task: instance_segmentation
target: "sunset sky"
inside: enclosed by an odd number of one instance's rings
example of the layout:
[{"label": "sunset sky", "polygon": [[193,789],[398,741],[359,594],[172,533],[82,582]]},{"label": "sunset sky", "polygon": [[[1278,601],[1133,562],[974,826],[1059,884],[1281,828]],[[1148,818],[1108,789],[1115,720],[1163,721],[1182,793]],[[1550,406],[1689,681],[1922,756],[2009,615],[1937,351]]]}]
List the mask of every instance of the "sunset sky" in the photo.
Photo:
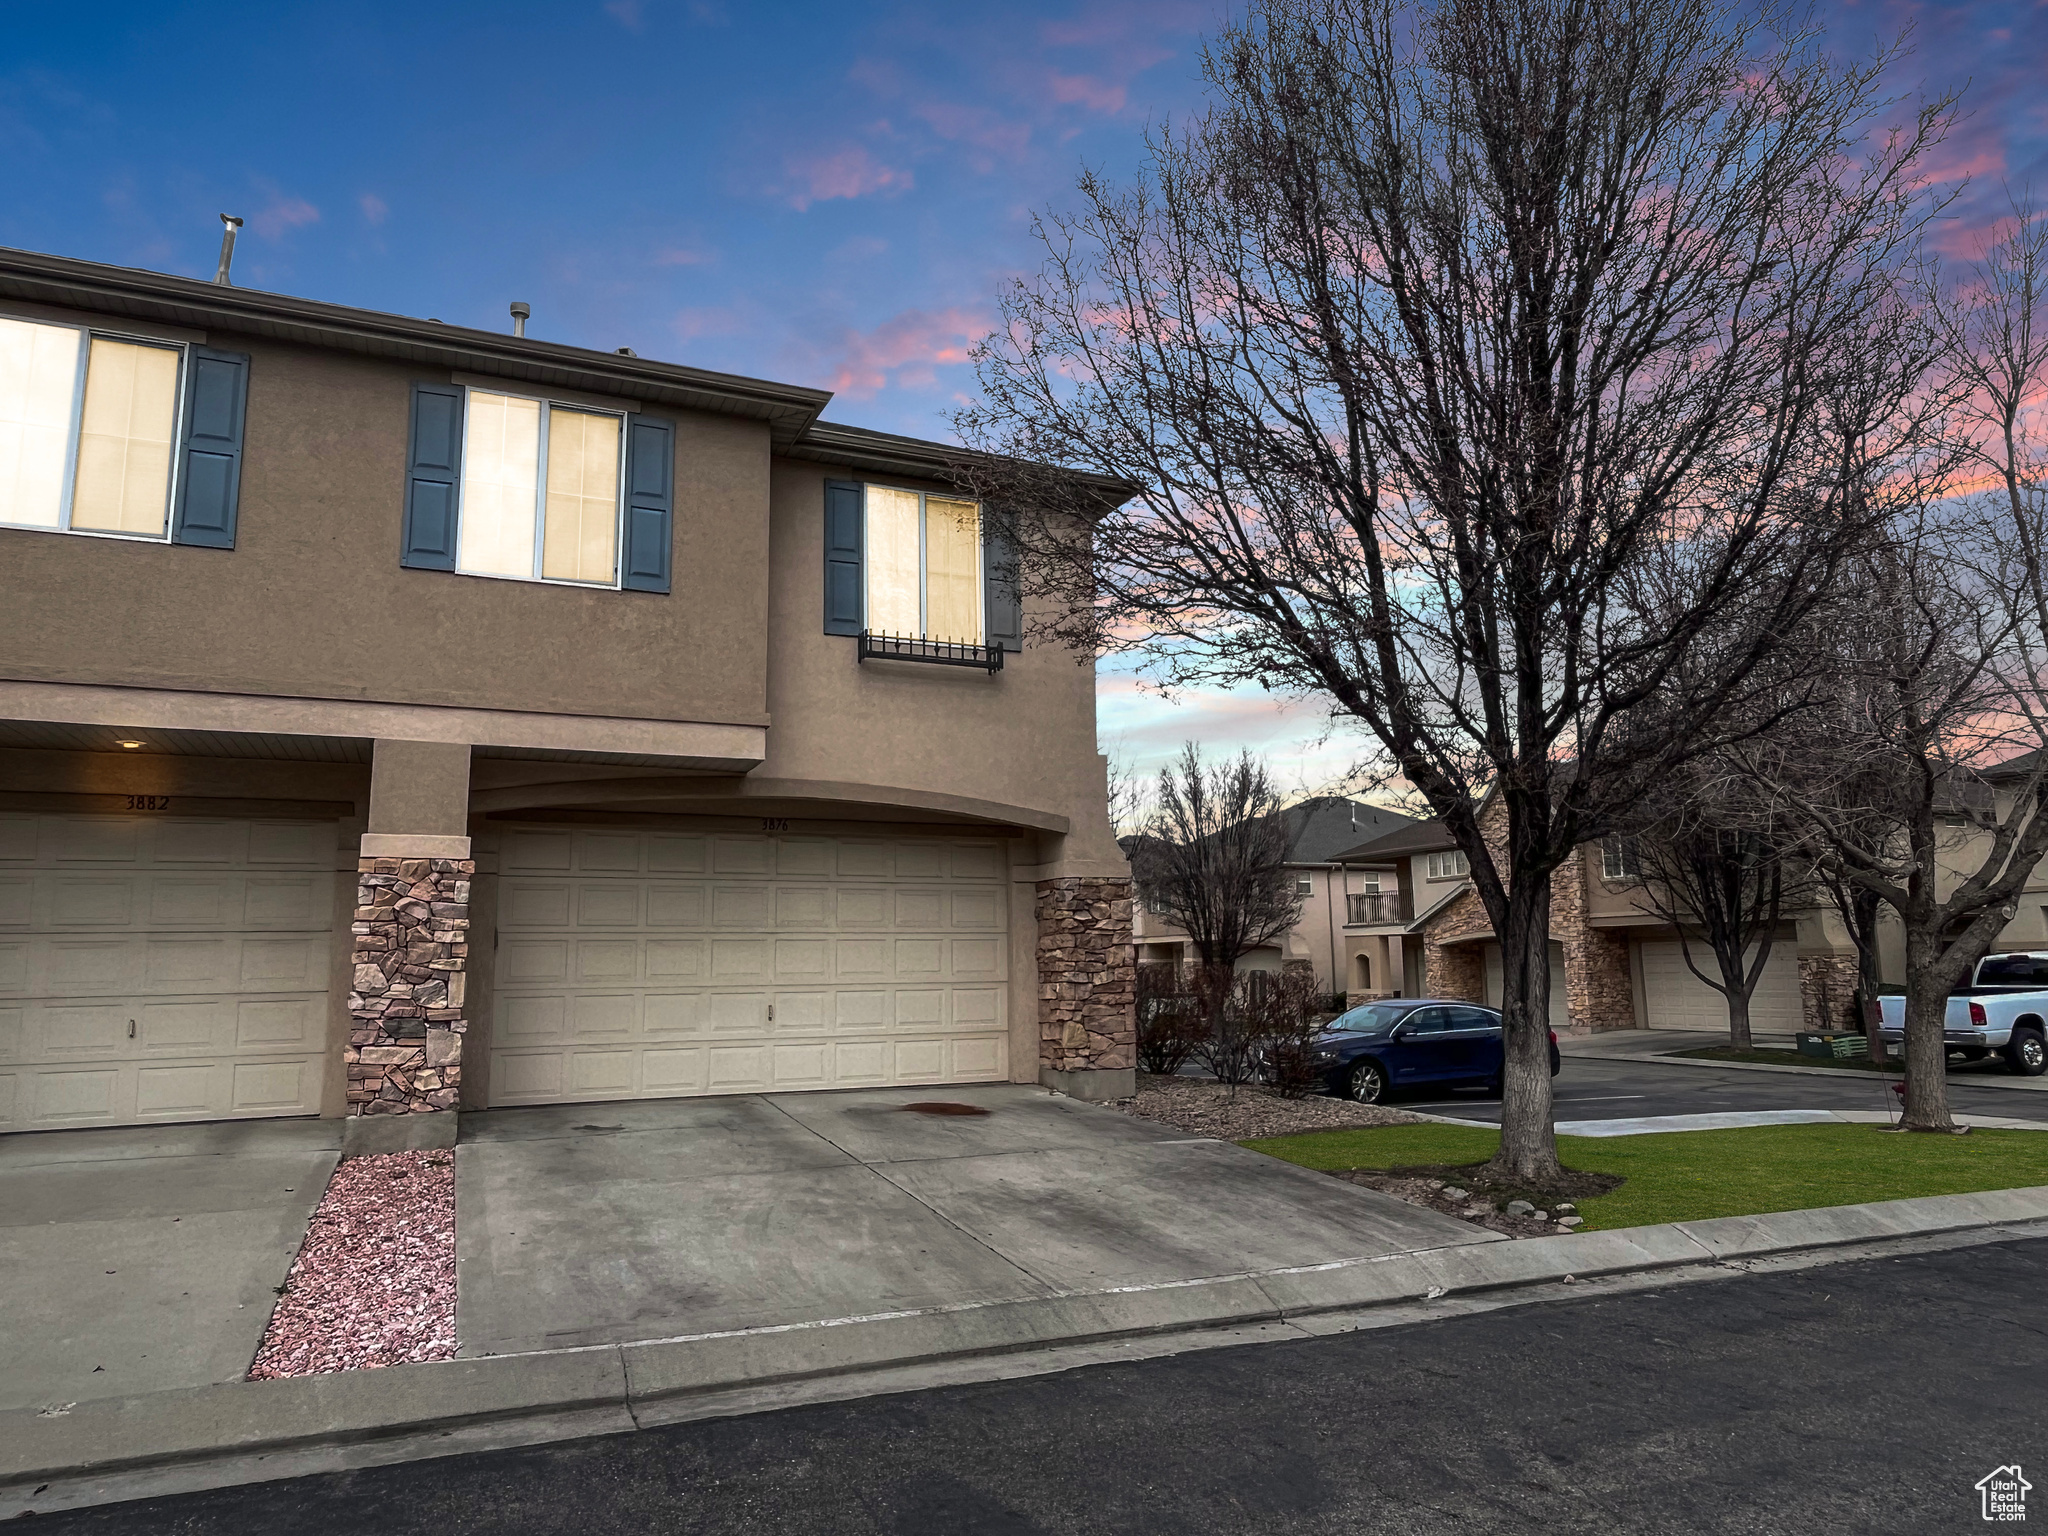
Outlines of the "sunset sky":
[{"label": "sunset sky", "polygon": [[[0,244],[203,277],[213,273],[223,210],[248,218],[235,269],[242,285],[489,328],[506,327],[510,300],[531,302],[533,335],[835,390],[829,419],[925,436],[948,437],[944,414],[974,388],[965,348],[990,322],[998,284],[1035,266],[1031,212],[1070,205],[1077,167],[1132,168],[1142,127],[1197,103],[1196,42],[1224,11],[1207,0],[1095,0],[1091,3],[746,5],[736,0],[592,0],[578,3],[114,4],[93,8],[10,4],[0,56]],[[1937,244],[1958,254],[2002,207],[2007,187],[2048,186],[2048,8],[2039,4],[1836,4],[1820,7],[1833,47],[1857,53],[1911,25],[1915,51],[1894,76],[1902,89],[1967,90],[1968,118],[1939,158],[1939,175],[1973,179]],[[1347,757],[1341,739],[1318,746],[1316,712],[1255,697],[1193,696],[1169,705],[1104,672],[1102,732],[1152,764],[1186,737],[1266,748],[1287,780],[1314,788]]]}]

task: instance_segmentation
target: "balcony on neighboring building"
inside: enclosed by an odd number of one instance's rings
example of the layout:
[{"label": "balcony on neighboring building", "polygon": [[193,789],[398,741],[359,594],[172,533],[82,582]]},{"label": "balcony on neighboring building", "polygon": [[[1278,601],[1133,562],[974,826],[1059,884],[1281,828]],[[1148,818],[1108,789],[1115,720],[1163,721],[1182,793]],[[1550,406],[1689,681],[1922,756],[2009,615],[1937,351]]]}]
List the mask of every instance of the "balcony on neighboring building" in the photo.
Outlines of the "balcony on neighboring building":
[{"label": "balcony on neighboring building", "polygon": [[1406,922],[1410,915],[1406,910],[1402,894],[1397,891],[1347,894],[1346,926],[1357,927]]}]

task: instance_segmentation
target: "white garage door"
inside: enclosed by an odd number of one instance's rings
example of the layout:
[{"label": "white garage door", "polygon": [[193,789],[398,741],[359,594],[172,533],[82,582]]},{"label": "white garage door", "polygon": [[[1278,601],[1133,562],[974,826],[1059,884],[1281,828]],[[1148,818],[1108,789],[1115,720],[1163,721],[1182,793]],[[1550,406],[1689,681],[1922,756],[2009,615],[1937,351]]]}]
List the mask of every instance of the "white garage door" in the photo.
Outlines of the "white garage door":
[{"label": "white garage door", "polygon": [[335,830],[333,823],[0,813],[0,1129],[12,1130],[317,1113],[326,1022],[334,895]]},{"label": "white garage door", "polygon": [[[1640,948],[1647,1021],[1649,1028],[1727,1031],[1728,1013],[1724,996],[1700,980],[1686,965],[1677,941],[1644,942]],[[1752,1030],[1791,1033],[1802,1027],[1796,943],[1777,941],[1750,1001]],[[1711,950],[1703,944],[1692,945],[1694,963],[1711,974],[1718,974]]]},{"label": "white garage door", "polygon": [[974,840],[531,829],[508,832],[503,843],[493,990],[490,1101],[496,1105],[903,1084],[1008,1080],[1006,861],[1000,843]]}]

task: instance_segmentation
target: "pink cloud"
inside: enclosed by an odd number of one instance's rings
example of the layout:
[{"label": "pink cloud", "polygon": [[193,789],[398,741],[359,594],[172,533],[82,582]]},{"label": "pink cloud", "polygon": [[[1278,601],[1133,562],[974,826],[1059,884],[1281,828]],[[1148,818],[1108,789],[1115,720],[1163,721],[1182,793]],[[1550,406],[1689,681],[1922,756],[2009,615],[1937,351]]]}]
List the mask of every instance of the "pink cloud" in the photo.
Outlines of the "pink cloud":
[{"label": "pink cloud", "polygon": [[[963,143],[1004,159],[1017,159],[1028,150],[1032,130],[1028,123],[1006,119],[988,108],[941,101],[923,100],[912,106],[912,113],[943,139]],[[985,172],[994,167],[985,160],[975,168]]]},{"label": "pink cloud", "polygon": [[905,310],[867,332],[848,330],[841,336],[828,385],[835,393],[857,400],[871,398],[887,387],[928,388],[935,382],[938,367],[966,364],[971,345],[990,329],[989,319],[979,310],[953,307],[938,311]]},{"label": "pink cloud", "polygon": [[785,171],[794,185],[783,192],[792,206],[801,212],[815,202],[839,199],[853,199],[872,194],[896,195],[909,190],[915,185],[911,171],[878,162],[865,147],[854,145],[826,155],[787,161]]},{"label": "pink cloud", "polygon": [[606,0],[602,10],[630,32],[637,33],[642,30],[643,20],[641,0]]},{"label": "pink cloud", "polygon": [[318,208],[303,199],[273,193],[270,204],[248,219],[250,226],[266,239],[276,240],[293,229],[318,222],[321,216]]},{"label": "pink cloud", "polygon": [[372,225],[381,225],[388,216],[389,209],[384,200],[374,194],[364,193],[359,196],[358,205],[365,220]]},{"label": "pink cloud", "polygon": [[654,255],[653,264],[660,267],[696,266],[709,264],[715,259],[712,253],[697,248],[677,246],[663,249]]},{"label": "pink cloud", "polygon": [[1105,114],[1113,114],[1123,109],[1128,95],[1126,86],[1085,75],[1067,75],[1054,70],[1047,70],[1043,85],[1053,101],[1068,105],[1080,105]]},{"label": "pink cloud", "polygon": [[745,328],[745,321],[738,312],[726,306],[698,306],[680,309],[671,320],[671,329],[680,341],[688,342],[702,336],[737,334]]}]

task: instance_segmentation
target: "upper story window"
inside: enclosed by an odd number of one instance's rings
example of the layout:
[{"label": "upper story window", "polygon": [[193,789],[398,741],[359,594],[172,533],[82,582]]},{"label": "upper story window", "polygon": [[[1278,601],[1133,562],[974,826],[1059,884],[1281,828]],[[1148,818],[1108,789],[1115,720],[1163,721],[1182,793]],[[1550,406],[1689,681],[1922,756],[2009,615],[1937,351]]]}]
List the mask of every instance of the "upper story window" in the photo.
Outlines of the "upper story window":
[{"label": "upper story window", "polygon": [[825,633],[886,636],[941,646],[1020,649],[1021,623],[1014,567],[1006,545],[989,534],[980,504],[967,498],[871,483],[826,482],[825,552]]},{"label": "upper story window", "polygon": [[980,507],[974,502],[869,484],[863,492],[866,548],[864,628],[874,633],[954,643],[982,645],[984,636]]},{"label": "upper story window", "polygon": [[624,413],[602,413],[543,400],[469,390],[458,516],[456,570],[469,574],[609,586],[618,585]]},{"label": "upper story window", "polygon": [[1603,878],[1610,881],[1636,880],[1641,878],[1641,843],[1639,838],[1611,836],[1602,840],[1601,855]]},{"label": "upper story window", "polygon": [[1314,895],[1314,883],[1312,874],[1303,873],[1295,876],[1295,894],[1300,897],[1308,897]]},{"label": "upper story window", "polygon": [[421,383],[414,386],[402,564],[414,567],[525,581],[669,592],[672,538],[674,424],[665,420],[509,392]]},{"label": "upper story window", "polygon": [[0,525],[88,535],[233,547],[246,397],[247,356],[68,325],[0,316]]},{"label": "upper story window", "polygon": [[1469,873],[1469,864],[1465,854],[1461,851],[1454,851],[1427,854],[1427,878],[1432,879],[1446,879],[1463,877]]}]

